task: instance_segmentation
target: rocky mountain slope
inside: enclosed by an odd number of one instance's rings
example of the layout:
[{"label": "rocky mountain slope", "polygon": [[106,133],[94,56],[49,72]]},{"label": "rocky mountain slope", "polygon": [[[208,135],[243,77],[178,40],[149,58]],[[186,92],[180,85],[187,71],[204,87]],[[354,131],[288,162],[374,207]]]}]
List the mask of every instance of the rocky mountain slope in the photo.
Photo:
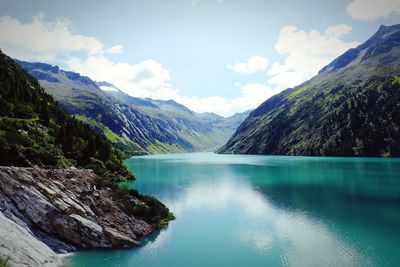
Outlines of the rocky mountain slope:
[{"label": "rocky mountain slope", "polygon": [[[120,148],[130,154],[162,153],[167,152],[201,151],[214,150],[224,144],[246,116],[239,114],[230,118],[224,118],[215,114],[211,117],[203,114],[199,114],[172,100],[164,101],[131,97],[107,82],[96,83],[88,78],[75,73],[61,70],[56,66],[40,63],[32,63],[19,61],[17,62],[32,75],[36,77],[44,88],[50,94],[69,112],[76,115],[80,119],[90,124],[102,132]],[[221,121],[215,124],[215,118]]]},{"label": "rocky mountain slope", "polygon": [[357,47],[346,52],[320,71],[318,75],[306,82],[272,97],[255,109],[241,125],[223,148],[218,152],[225,153],[270,154],[290,155],[355,156],[400,156],[400,25],[388,26],[381,26],[377,33],[364,43]]},{"label": "rocky mountain slope", "polygon": [[[101,133],[97,133],[89,126],[79,121],[61,109],[49,94],[45,93],[35,78],[30,75],[11,59],[0,51],[0,146],[2,150],[0,154],[0,165],[17,167],[0,167],[0,213],[26,230],[22,230],[3,218],[0,225],[18,232],[0,235],[0,250],[11,252],[0,256],[11,257],[11,262],[19,262],[17,266],[42,266],[41,261],[57,263],[57,259],[44,259],[53,256],[43,250],[43,254],[35,252],[35,244],[45,249],[45,245],[32,241],[33,237],[40,240],[55,251],[72,251],[77,249],[125,247],[138,245],[138,238],[166,224],[173,216],[163,204],[153,197],[140,195],[137,191],[116,187],[116,182],[132,179],[132,174],[122,162],[124,154],[112,145]],[[19,246],[15,242],[8,243],[12,236],[25,235],[28,232],[30,236],[20,237],[28,243]],[[21,257],[21,252],[12,253],[12,247],[30,250],[26,254],[36,258]],[[92,169],[90,171],[76,168]]]}]

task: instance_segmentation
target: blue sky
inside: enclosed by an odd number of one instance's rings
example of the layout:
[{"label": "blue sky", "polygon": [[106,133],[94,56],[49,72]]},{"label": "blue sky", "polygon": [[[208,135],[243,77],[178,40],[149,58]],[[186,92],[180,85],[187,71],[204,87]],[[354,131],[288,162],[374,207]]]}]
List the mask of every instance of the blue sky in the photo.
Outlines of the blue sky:
[{"label": "blue sky", "polygon": [[79,72],[96,80],[107,80],[133,96],[176,100],[199,112],[210,111],[226,116],[255,107],[272,95],[288,87],[294,86],[308,79],[317,73],[319,69],[348,49],[364,41],[376,31],[380,24],[391,25],[400,22],[400,0],[369,0],[301,1],[191,0],[102,1],[14,0],[10,1],[0,0],[0,48],[6,53],[15,58],[32,61],[40,61],[58,65],[65,69]]}]

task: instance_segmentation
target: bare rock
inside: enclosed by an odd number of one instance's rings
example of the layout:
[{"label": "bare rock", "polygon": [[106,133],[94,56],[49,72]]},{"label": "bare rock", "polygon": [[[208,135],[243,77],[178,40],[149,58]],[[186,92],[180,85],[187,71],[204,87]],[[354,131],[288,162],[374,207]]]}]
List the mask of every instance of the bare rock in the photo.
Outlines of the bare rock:
[{"label": "bare rock", "polygon": [[[91,171],[71,169],[65,170],[47,170],[34,168],[0,167],[0,210],[7,217],[19,225],[26,228],[56,252],[70,252],[79,249],[104,248],[131,247],[140,244],[138,239],[154,230],[150,224],[127,213],[120,203],[113,199],[113,191],[106,187],[95,187],[96,181],[102,179]],[[137,199],[132,196],[132,203],[136,203]]]},{"label": "bare rock", "polygon": [[34,237],[27,229],[22,227],[6,217],[0,212],[0,255],[8,257],[8,263],[13,267],[52,267],[61,266],[62,259],[45,244]]}]

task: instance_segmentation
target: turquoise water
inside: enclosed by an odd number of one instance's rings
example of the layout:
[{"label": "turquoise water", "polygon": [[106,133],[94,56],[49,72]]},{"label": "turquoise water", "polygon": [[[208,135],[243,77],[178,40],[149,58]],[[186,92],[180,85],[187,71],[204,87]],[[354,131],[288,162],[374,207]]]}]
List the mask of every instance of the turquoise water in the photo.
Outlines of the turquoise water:
[{"label": "turquoise water", "polygon": [[134,157],[126,161],[127,166],[135,173],[137,180],[129,185],[142,193],[156,196],[169,206],[177,218],[168,227],[146,239],[142,247],[123,250],[83,252],[74,255],[70,260],[72,266],[95,266],[184,267],[213,266],[217,267],[256,266],[400,266],[400,159],[329,158],[231,155],[218,155],[210,153],[161,155]]}]

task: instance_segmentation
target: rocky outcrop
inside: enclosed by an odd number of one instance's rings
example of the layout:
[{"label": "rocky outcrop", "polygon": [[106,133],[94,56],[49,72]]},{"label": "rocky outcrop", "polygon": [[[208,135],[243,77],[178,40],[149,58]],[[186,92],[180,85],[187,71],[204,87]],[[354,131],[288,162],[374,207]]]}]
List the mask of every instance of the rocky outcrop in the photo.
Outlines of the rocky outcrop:
[{"label": "rocky outcrop", "polygon": [[22,227],[6,217],[0,212],[0,256],[4,256],[8,258],[8,263],[13,267],[35,267],[33,266],[50,267],[61,266],[62,259],[47,246],[42,242],[37,239],[30,233],[28,229]]},{"label": "rocky outcrop", "polygon": [[[123,205],[127,205],[126,200],[123,204],[115,200],[115,192],[109,187],[96,185],[102,179],[90,170],[47,170],[35,168],[0,167],[0,208],[3,214],[22,227],[28,229],[39,239],[45,243],[56,252],[70,252],[78,249],[101,248],[132,247],[139,244],[138,238],[149,233],[153,230],[152,225],[141,219],[136,218],[127,212]],[[139,200],[129,194],[129,203],[134,206]]]}]

